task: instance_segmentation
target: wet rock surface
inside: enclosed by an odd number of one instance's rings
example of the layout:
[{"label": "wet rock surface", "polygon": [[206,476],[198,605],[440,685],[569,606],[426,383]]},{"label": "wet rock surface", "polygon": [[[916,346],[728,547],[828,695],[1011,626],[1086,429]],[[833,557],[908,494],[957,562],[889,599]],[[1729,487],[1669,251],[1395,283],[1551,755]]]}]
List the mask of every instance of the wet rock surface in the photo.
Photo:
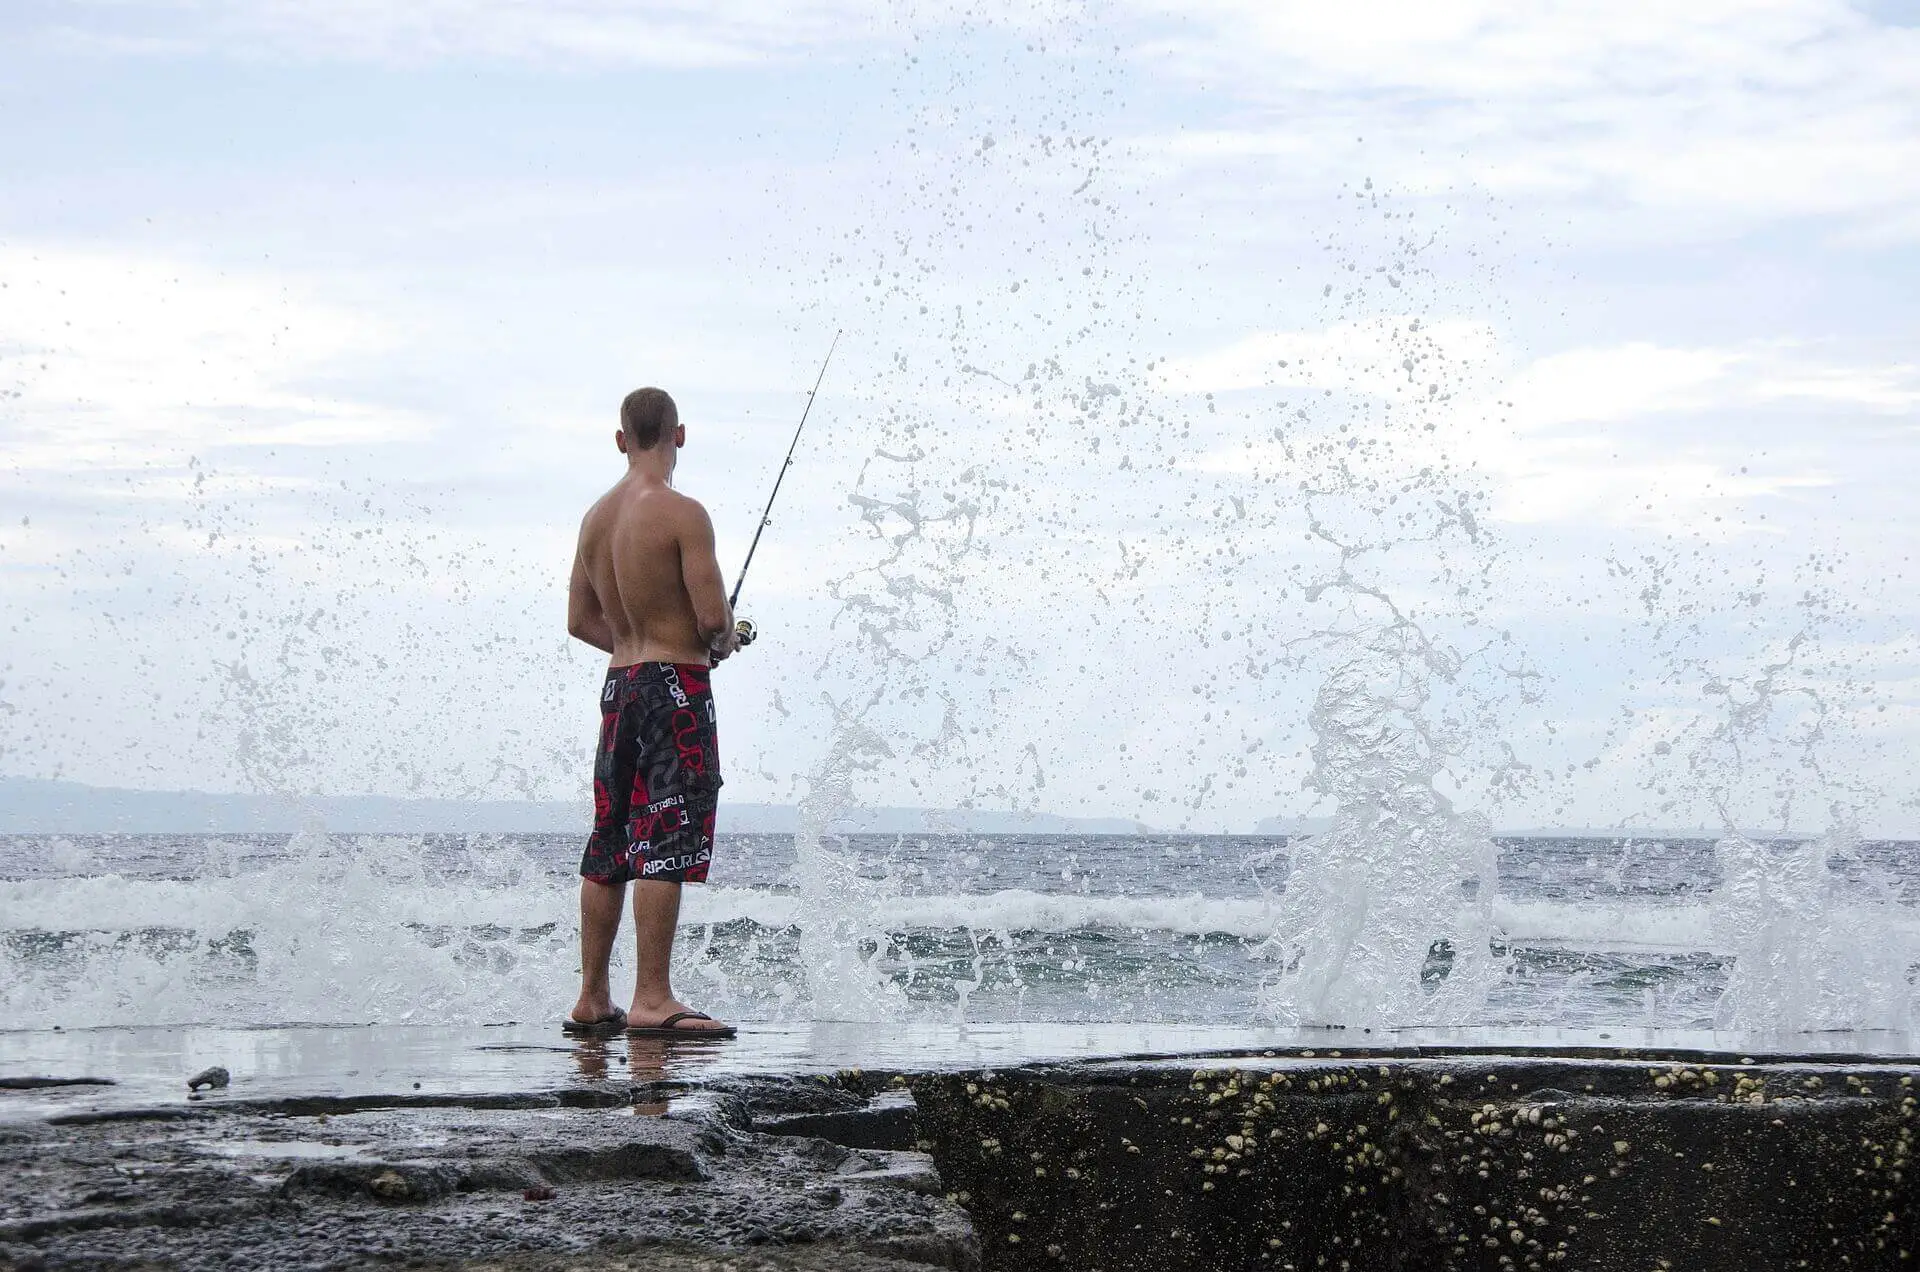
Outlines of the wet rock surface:
[{"label": "wet rock surface", "polygon": [[473,1262],[457,1265],[461,1272],[925,1272],[926,1264],[876,1256],[832,1242],[771,1251],[722,1251],[661,1247],[636,1255],[542,1256]]},{"label": "wet rock surface", "polygon": [[909,1272],[925,1268],[1174,1272],[1187,1268],[1376,1271],[1555,1269],[1694,1272],[1908,1268],[1920,1261],[1920,1209],[1911,1176],[1920,1065],[1863,1059],[1754,1059],[1692,1052],[1425,1053],[1308,1051],[1052,1064],[982,1072],[586,1080],[553,1091],[238,1098],[65,1112],[0,1124],[0,1268],[356,1268],[400,1265],[491,1272],[645,1268],[653,1272]]},{"label": "wet rock surface", "polygon": [[40,1090],[65,1087],[88,1086],[110,1086],[114,1083],[109,1079],[86,1077],[11,1076],[0,1078],[0,1090]]},{"label": "wet rock surface", "polygon": [[242,1101],[8,1123],[0,1128],[0,1158],[9,1186],[0,1192],[0,1268],[338,1268],[393,1264],[473,1268],[619,1267],[623,1251],[634,1267],[749,1270],[826,1267],[855,1272],[979,1266],[971,1227],[962,1210],[947,1200],[930,1159],[916,1152],[853,1149],[820,1138],[755,1131],[752,1098],[765,1097],[773,1115],[865,1103],[865,1095],[815,1080],[787,1079],[659,1101],[653,1088],[556,1092],[545,1098]]},{"label": "wet rock surface", "polygon": [[1204,1061],[1093,1064],[916,1078],[919,1145],[933,1153],[951,1197],[973,1215],[987,1268],[1150,1269],[1533,1270],[1555,1268],[1692,1272],[1909,1268],[1920,1258],[1920,1205],[1912,1177],[1920,1065],[1776,1061],[1690,1055],[1629,1055],[1600,1058],[1368,1055],[1305,1052]]}]

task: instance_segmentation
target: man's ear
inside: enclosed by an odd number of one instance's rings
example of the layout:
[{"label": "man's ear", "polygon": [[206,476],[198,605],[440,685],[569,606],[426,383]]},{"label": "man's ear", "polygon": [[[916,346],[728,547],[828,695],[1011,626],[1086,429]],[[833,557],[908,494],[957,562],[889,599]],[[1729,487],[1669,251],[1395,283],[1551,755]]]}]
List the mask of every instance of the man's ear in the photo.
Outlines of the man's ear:
[{"label": "man's ear", "polygon": [[617,449],[624,455],[628,452],[628,440],[623,428],[622,430],[616,430],[615,437]]},{"label": "man's ear", "polygon": [[684,447],[686,437],[684,425],[676,423],[674,437],[676,449]]}]

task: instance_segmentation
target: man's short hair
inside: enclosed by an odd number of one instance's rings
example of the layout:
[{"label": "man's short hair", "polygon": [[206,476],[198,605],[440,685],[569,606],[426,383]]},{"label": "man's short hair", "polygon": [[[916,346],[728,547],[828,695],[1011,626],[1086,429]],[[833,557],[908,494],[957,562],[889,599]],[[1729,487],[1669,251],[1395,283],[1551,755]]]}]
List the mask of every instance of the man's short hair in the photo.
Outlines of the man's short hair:
[{"label": "man's short hair", "polygon": [[631,392],[623,401],[620,414],[622,427],[631,446],[644,450],[657,447],[678,423],[677,408],[672,398],[660,388],[644,387]]}]

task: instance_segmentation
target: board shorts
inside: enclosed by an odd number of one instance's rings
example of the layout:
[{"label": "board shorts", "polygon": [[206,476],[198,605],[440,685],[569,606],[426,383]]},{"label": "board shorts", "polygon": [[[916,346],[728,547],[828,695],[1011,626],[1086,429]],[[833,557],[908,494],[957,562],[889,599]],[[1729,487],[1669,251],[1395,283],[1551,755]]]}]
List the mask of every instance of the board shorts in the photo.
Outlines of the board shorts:
[{"label": "board shorts", "polygon": [[709,667],[699,664],[644,662],[610,669],[601,694],[602,719],[594,772],[595,823],[579,868],[582,877],[600,884],[622,884],[633,879],[681,883],[705,883],[709,871],[721,777]]}]

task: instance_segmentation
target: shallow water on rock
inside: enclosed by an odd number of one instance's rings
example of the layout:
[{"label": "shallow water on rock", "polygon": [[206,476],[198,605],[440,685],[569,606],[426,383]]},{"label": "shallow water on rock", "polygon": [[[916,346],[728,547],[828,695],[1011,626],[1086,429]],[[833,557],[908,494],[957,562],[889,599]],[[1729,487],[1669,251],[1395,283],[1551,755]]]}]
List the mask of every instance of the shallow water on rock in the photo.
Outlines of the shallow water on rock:
[{"label": "shallow water on rock", "polygon": [[[458,1101],[463,1097],[550,1093],[607,1081],[663,1084],[662,1098],[711,1079],[746,1075],[806,1075],[844,1070],[921,1071],[1002,1068],[1039,1061],[1235,1052],[1311,1052],[1323,1058],[1377,1051],[1517,1052],[1699,1051],[1732,1055],[1911,1056],[1920,1053],[1913,1037],[1889,1032],[1863,1031],[1766,1035],[1687,1030],[1454,1029],[1344,1030],[1025,1022],[987,1025],[901,1024],[782,1024],[748,1027],[734,1040],[672,1043],[635,1039],[573,1041],[551,1023],[442,1028],[390,1026],[239,1029],[146,1027],[0,1032],[0,1077],[110,1078],[114,1084],[0,1091],[0,1121],[158,1106],[183,1111],[226,1104],[320,1097]],[[230,1069],[230,1087],[189,1100],[186,1079],[214,1063]]]}]

